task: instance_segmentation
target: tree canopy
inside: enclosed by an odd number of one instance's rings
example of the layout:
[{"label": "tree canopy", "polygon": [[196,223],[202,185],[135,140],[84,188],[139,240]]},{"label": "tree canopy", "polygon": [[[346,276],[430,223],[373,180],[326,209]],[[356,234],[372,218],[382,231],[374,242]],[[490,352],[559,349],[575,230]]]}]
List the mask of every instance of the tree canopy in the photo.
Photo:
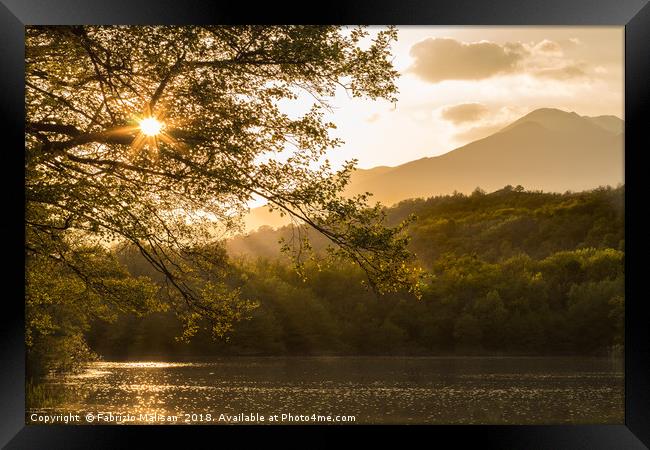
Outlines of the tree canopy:
[{"label": "tree canopy", "polygon": [[[154,313],[141,318],[123,314],[114,322],[97,320],[87,334],[90,348],[109,358],[176,358],[212,355],[321,355],[325,354],[354,355],[526,354],[533,355],[558,354],[589,355],[616,354],[622,350],[624,334],[625,277],[624,254],[624,188],[605,188],[577,193],[541,193],[507,187],[492,193],[444,196],[406,201],[387,209],[388,224],[414,212],[419,219],[409,226],[410,248],[428,272],[420,299],[400,291],[377,298],[358,284],[364,273],[353,263],[331,265],[318,270],[313,263],[305,266],[308,275],[306,283],[292,270],[288,258],[271,245],[282,235],[291,234],[289,229],[264,229],[228,240],[236,270],[231,282],[244,278],[243,295],[255,293],[260,306],[252,312],[252,319],[238,325],[229,335],[229,342],[214,342],[203,329],[190,343],[176,343],[173,338],[181,326],[172,313]],[[134,252],[119,256],[134,274],[145,268],[147,264]],[[321,249],[319,240],[314,239],[313,246],[316,253]]]},{"label": "tree canopy", "polygon": [[[350,96],[396,100],[395,72],[390,60],[390,46],[397,36],[394,28],[370,32],[364,29],[329,26],[221,26],[189,27],[147,26],[42,26],[26,28],[26,216],[27,302],[41,309],[28,310],[28,320],[41,334],[51,333],[52,305],[70,303],[72,298],[79,299],[78,309],[90,308],[97,297],[123,311],[141,312],[155,308],[161,298],[186,320],[190,332],[198,320],[207,318],[219,336],[255,305],[224,283],[226,255],[219,240],[235,229],[252,199],[265,199],[269,206],[311,226],[331,242],[333,255],[351,259],[363,269],[371,286],[380,292],[417,287],[418,271],[411,267],[402,224],[386,228],[381,208],[369,204],[367,195],[345,200],[340,194],[354,166],[354,160],[335,171],[326,160],[326,151],[341,143],[330,135],[335,125],[324,120],[324,113],[337,89],[345,89]],[[106,247],[125,244],[136,249],[164,280],[159,289],[146,277],[130,280]],[[305,95],[313,99],[311,109],[295,117],[282,110],[281,102],[292,102]],[[69,278],[80,284],[41,283],[37,279],[42,272]],[[300,263],[306,245],[298,238],[289,248]]]}]

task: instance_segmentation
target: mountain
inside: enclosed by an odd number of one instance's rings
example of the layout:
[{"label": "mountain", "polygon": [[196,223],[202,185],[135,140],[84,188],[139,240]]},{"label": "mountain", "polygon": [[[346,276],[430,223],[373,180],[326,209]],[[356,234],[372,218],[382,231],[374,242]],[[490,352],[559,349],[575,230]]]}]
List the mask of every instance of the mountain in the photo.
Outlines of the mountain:
[{"label": "mountain", "polygon": [[591,122],[613,133],[620,134],[624,133],[624,121],[619,118],[615,116],[609,115],[602,115],[604,116],[591,117],[587,117]]},{"label": "mountain", "polygon": [[[439,156],[419,159],[394,167],[380,167],[355,172],[345,193],[351,195],[371,191],[374,200],[390,205],[409,198],[427,197],[458,192],[468,193],[479,187],[489,192],[507,185],[523,185],[526,189],[558,192],[586,190],[603,185],[615,186],[624,182],[624,121],[614,116],[587,117],[553,108],[543,108],[531,112],[492,135],[470,143]],[[286,224],[277,214],[271,216],[264,207],[255,209],[247,219],[247,230],[263,224],[278,226]]]}]

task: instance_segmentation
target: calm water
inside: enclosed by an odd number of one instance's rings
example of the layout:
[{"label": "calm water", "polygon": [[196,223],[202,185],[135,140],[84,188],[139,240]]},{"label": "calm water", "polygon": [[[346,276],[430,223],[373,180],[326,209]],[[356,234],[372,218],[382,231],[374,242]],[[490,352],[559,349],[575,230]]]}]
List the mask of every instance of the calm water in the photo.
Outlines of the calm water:
[{"label": "calm water", "polygon": [[[82,418],[89,413],[104,413],[101,419],[94,418],[93,423],[110,423],[110,413],[128,423],[160,423],[163,417],[177,416],[177,422],[223,424],[238,418],[265,416],[264,423],[269,423],[269,416],[277,414],[280,423],[324,423],[317,416],[354,416],[355,423],[391,423],[434,424],[483,423],[487,424],[570,423],[623,423],[624,397],[623,365],[621,361],[603,358],[512,358],[360,357],[250,358],[238,357],[191,363],[123,362],[101,362],[90,365],[84,374],[49,381],[49,387],[64,399],[61,405],[28,412],[28,424],[32,413],[51,414],[74,413],[82,415],[81,424],[88,423]],[[281,414],[310,416],[309,421],[297,422]]]}]

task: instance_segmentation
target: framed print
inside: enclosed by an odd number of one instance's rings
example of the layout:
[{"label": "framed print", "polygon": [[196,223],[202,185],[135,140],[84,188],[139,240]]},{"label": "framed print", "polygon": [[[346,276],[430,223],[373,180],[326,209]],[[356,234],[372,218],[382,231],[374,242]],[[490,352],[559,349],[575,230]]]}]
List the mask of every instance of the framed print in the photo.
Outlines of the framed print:
[{"label": "framed print", "polygon": [[392,432],[498,448],[648,448],[649,316],[641,292],[644,226],[640,160],[647,145],[650,6],[645,2],[417,2],[327,5],[315,14],[270,5],[255,9],[193,1],[49,2],[2,0],[2,108],[5,127],[6,243],[2,444],[9,448],[117,448],[136,439],[212,443],[225,434],[305,432],[306,442],[331,431],[369,430],[380,439]]}]

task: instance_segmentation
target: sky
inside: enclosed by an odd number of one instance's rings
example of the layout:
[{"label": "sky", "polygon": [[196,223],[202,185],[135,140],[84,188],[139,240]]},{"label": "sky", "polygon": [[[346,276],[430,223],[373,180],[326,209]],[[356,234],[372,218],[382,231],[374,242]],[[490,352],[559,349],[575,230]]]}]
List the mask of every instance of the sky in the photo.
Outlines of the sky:
[{"label": "sky", "polygon": [[557,108],[587,116],[614,115],[624,119],[624,27],[433,27],[407,26],[398,28],[399,39],[393,46],[394,66],[400,73],[397,83],[399,91],[397,103],[349,98],[343,89],[330,102],[332,110],[326,117],[338,125],[333,134],[346,142],[342,146],[328,153],[328,159],[336,166],[346,160],[357,158],[360,169],[385,165],[394,166],[417,159],[439,155],[465,144],[489,135],[529,112],[542,107]]}]

